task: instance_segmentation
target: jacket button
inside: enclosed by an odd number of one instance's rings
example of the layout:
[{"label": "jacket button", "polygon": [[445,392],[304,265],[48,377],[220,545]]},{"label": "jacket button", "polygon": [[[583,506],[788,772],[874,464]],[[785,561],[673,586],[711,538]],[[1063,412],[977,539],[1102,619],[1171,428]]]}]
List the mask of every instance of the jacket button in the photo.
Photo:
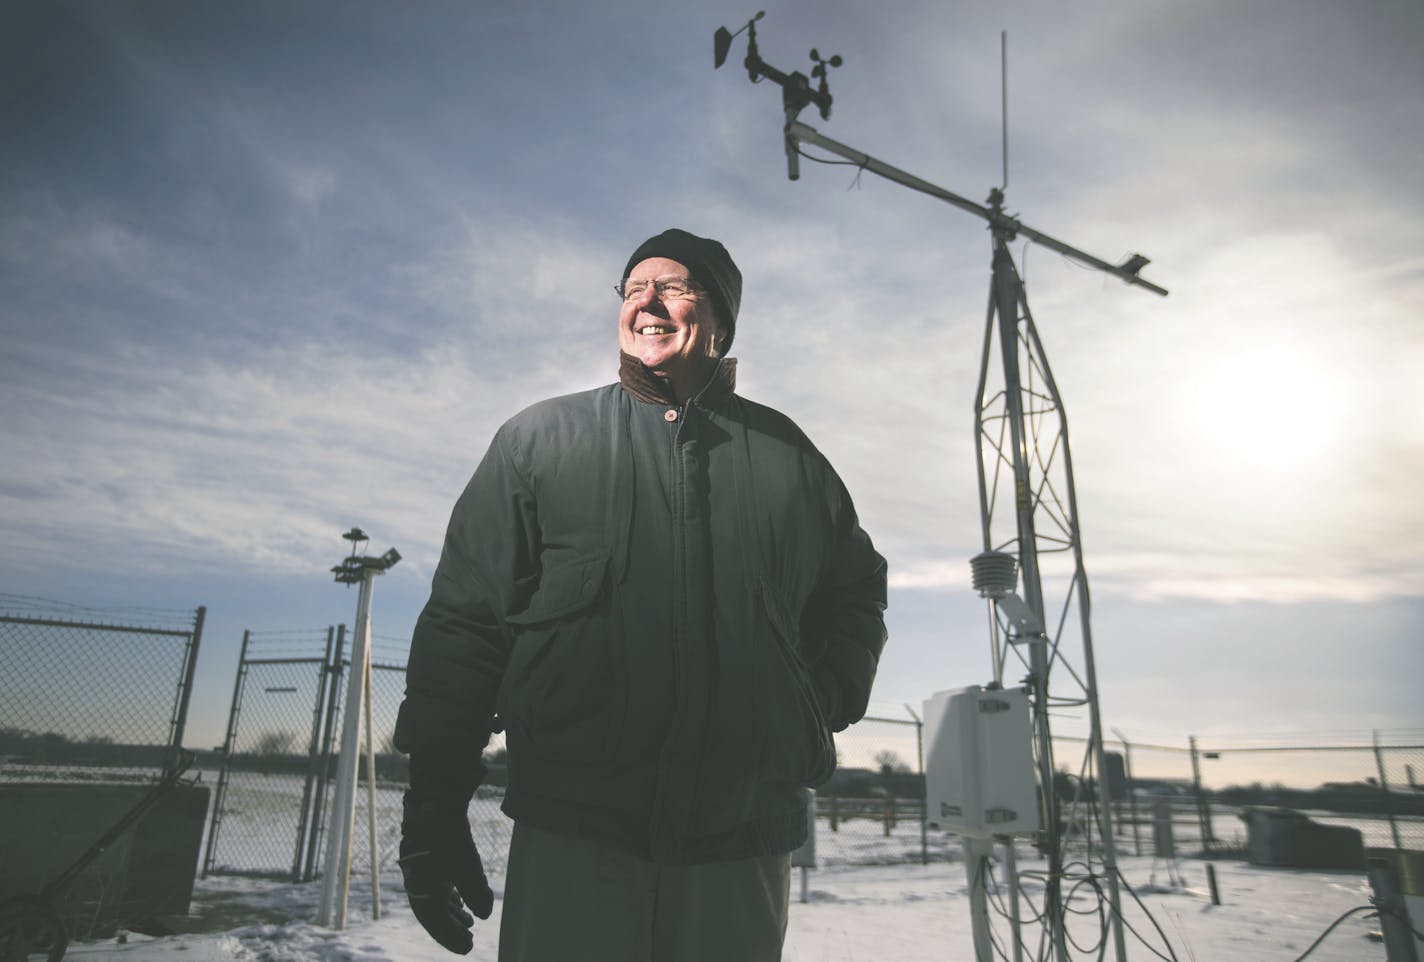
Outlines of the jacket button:
[{"label": "jacket button", "polygon": [[666,422],[672,422],[677,420],[678,414],[676,409],[668,409],[665,413],[664,417]]},{"label": "jacket button", "polygon": [[587,578],[582,585],[582,594],[588,594],[593,589],[594,585],[592,578]]}]

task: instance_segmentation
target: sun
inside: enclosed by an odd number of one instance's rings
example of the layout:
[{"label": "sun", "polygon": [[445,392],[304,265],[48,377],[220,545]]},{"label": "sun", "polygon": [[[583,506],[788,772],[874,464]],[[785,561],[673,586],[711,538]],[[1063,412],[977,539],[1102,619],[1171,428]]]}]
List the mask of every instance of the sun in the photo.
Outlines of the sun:
[{"label": "sun", "polygon": [[1342,440],[1348,395],[1338,373],[1317,353],[1299,345],[1242,345],[1201,360],[1185,380],[1181,411],[1202,455],[1223,459],[1222,467],[1259,474],[1294,474],[1322,461]]}]

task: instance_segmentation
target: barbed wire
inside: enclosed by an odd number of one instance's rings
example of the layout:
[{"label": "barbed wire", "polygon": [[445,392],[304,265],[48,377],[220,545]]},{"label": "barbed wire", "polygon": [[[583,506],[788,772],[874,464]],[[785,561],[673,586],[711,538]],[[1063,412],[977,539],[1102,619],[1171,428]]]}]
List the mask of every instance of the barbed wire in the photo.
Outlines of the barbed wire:
[{"label": "barbed wire", "polygon": [[175,609],[155,607],[118,605],[88,606],[42,597],[0,592],[0,614],[22,617],[48,616],[56,620],[79,621],[98,621],[121,620],[128,624],[140,619],[146,626],[172,628],[191,628],[195,618],[195,609]]}]

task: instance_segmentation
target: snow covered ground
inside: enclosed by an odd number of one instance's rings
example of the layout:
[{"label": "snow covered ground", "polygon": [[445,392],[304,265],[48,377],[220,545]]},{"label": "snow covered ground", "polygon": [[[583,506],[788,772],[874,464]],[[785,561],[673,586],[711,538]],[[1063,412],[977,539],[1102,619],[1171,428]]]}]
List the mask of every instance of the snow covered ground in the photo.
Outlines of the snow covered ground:
[{"label": "snow covered ground", "polygon": [[[1175,885],[1166,862],[1132,855],[1121,860],[1122,873],[1146,906],[1146,912],[1124,892],[1124,917],[1148,945],[1128,933],[1127,957],[1133,961],[1172,957],[1183,962],[1293,962],[1344,912],[1367,903],[1370,892],[1364,873],[1273,869],[1230,860],[1214,862],[1222,905],[1211,905],[1205,862],[1182,860],[1177,865],[1183,885]],[[84,962],[414,962],[452,958],[425,935],[406,908],[397,878],[384,879],[380,920],[372,920],[370,880],[353,878],[347,927],[338,933],[315,924],[319,884],[298,885],[231,877],[214,877],[198,882],[190,925],[201,932],[157,939],[140,936],[72,946],[66,958]],[[783,956],[784,962],[925,962],[973,958],[966,880],[962,862],[936,861],[929,864],[836,865],[809,870],[806,902],[801,901],[801,870],[794,870],[789,931]],[[1342,921],[1308,957],[1314,962],[1384,962],[1384,946],[1369,936],[1378,931],[1378,921],[1361,912]],[[1073,958],[1095,959],[1099,932],[1095,895],[1085,886],[1076,905],[1084,910],[1070,930],[1084,950]],[[473,960],[495,959],[499,905],[492,920],[476,924]],[[1020,860],[1020,872],[1035,867],[1032,861]],[[499,896],[503,878],[490,879]],[[996,923],[1002,940],[1007,922]],[[1116,958],[1110,942],[1105,959]]]},{"label": "snow covered ground", "polygon": [[[927,838],[929,865],[922,865],[920,824],[902,819],[888,831],[876,820],[843,815],[837,832],[818,818],[816,848],[820,867],[806,874],[806,901],[802,901],[802,871],[795,870],[784,962],[920,962],[973,959],[968,884],[957,839],[932,831]],[[374,919],[362,815],[346,929],[338,932],[316,925],[320,883],[297,884],[219,874],[198,880],[189,918],[177,921],[184,934],[155,939],[137,934],[71,946],[66,958],[86,962],[413,962],[452,958],[421,931],[406,906],[394,860],[398,817],[380,820],[381,918]],[[1227,859],[1213,861],[1222,905],[1211,904],[1206,862],[1185,857],[1174,865],[1147,855],[1130,855],[1139,841],[1127,830],[1118,841],[1120,868],[1128,886],[1122,893],[1128,960],[1143,962],[1162,958],[1190,962],[1294,962],[1346,912],[1369,904],[1370,888],[1363,872],[1306,871],[1260,867]],[[294,820],[288,795],[301,789],[298,780],[290,785],[234,785],[218,865],[250,872],[290,864]],[[1307,957],[1313,962],[1385,962],[1384,946],[1372,938],[1380,923],[1367,912],[1358,912],[1341,921]],[[1101,903],[1093,884],[1069,882],[1073,960],[1096,960],[1102,941]],[[509,825],[493,800],[471,811],[497,896],[503,893],[502,861]],[[1021,917],[1032,918],[1042,901],[1042,887],[1032,876],[1046,867],[1028,846],[1020,846]],[[473,960],[494,961],[498,939],[499,905],[491,921],[476,924]],[[1215,832],[1226,843],[1244,845],[1244,825],[1231,811],[1216,811]],[[1007,892],[1001,884],[992,908],[997,941],[1008,946]],[[1025,960],[1040,958],[1041,925],[1025,924]],[[399,793],[385,792],[377,805],[398,812]],[[1424,822],[1411,822],[1401,828],[1414,845]],[[267,790],[281,794],[278,805],[260,796]],[[1111,941],[1103,958],[1117,962]]]}]

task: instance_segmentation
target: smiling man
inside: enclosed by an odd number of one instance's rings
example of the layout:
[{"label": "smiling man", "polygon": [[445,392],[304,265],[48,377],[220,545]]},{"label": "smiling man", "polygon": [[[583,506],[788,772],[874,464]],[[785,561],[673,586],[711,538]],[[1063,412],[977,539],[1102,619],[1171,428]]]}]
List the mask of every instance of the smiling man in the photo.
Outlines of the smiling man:
[{"label": "smiling man", "polygon": [[730,338],[731,322],[719,319],[729,316],[724,300],[715,308],[712,303],[714,295],[691,278],[688,267],[666,257],[652,257],[635,264],[618,291],[624,300],[619,323],[620,345],[623,354],[637,359],[647,370],[664,379],[678,401],[689,399],[706,381]]},{"label": "smiling man", "polygon": [[788,417],[736,395],[732,344],[741,297],[742,276],[721,243],[671,228],[636,248],[618,285],[619,383],[539,403],[502,425],[452,514],[432,593],[415,629],[396,744],[412,758],[400,856],[414,914],[436,940],[455,953],[471,950],[473,913],[487,919],[494,902],[466,818],[466,805],[485,773],[479,757],[492,731],[505,730],[510,778],[503,808],[515,823],[506,872],[499,949],[500,962],[778,960],[786,929],[791,853],[808,832],[800,789],[824,783],[836,767],[833,734],[863,716],[883,643],[886,566],[859,525],[850,497],[827,461]]}]

